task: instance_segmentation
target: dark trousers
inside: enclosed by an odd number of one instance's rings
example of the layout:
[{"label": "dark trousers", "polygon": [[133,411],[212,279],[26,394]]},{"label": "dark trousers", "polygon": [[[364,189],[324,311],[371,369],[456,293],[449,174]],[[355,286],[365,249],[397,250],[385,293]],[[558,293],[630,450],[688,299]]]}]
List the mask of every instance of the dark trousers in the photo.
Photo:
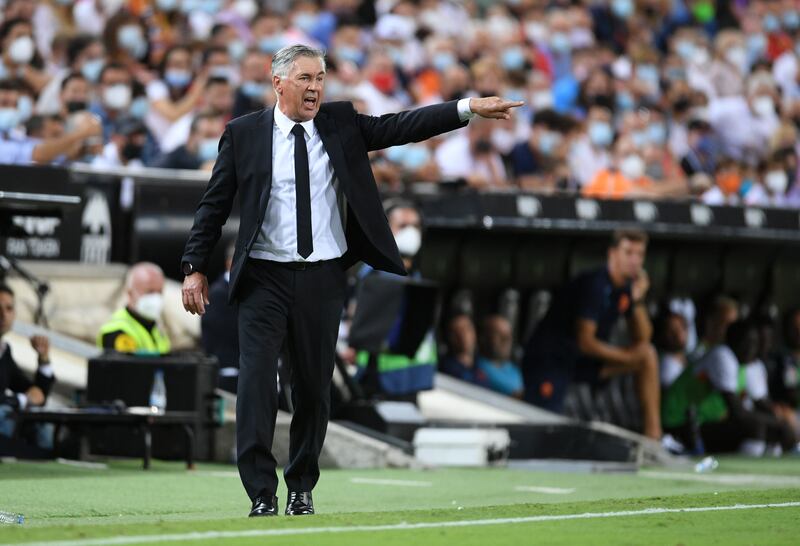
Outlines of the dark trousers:
[{"label": "dark trousers", "polygon": [[271,452],[278,405],[277,362],[283,348],[289,361],[294,412],[290,428],[289,462],[284,470],[284,478],[289,491],[312,491],[319,478],[318,460],[325,437],[330,409],[330,387],[333,371],[338,328],[345,297],[346,277],[340,260],[318,262],[303,270],[295,270],[280,264],[263,260],[249,259],[243,271],[238,297],[240,361],[237,395],[237,456],[239,473],[248,496],[252,499],[261,494],[276,495],[278,487],[275,459]]}]

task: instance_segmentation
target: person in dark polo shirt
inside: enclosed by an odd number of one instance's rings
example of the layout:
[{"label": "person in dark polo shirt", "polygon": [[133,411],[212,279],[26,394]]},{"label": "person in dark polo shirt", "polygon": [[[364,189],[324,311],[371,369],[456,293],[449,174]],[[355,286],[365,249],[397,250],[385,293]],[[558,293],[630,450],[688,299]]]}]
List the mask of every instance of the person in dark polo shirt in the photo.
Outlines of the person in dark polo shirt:
[{"label": "person in dark polo shirt", "polygon": [[[645,298],[649,285],[649,279],[643,267],[648,239],[646,233],[636,230],[619,230],[612,235],[606,266],[580,274],[556,292],[550,308],[527,343],[522,363],[525,385],[525,398],[529,403],[557,412],[562,411],[567,388],[573,380],[597,385],[616,375],[631,373],[636,376],[637,391],[642,409],[645,435],[654,439],[661,439],[660,400],[657,353],[651,344],[652,327],[645,305]],[[627,319],[630,345],[626,347],[612,346],[609,341],[613,327],[622,315]]]}]

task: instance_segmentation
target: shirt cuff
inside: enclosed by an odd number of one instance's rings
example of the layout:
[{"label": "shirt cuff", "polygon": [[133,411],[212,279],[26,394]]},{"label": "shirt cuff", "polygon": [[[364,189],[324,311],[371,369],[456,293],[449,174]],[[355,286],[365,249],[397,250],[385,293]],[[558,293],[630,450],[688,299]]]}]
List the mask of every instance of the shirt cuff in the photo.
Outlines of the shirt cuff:
[{"label": "shirt cuff", "polygon": [[460,121],[464,122],[472,119],[475,115],[475,113],[471,111],[469,104],[470,102],[470,98],[463,98],[458,101],[457,106],[458,113]]}]

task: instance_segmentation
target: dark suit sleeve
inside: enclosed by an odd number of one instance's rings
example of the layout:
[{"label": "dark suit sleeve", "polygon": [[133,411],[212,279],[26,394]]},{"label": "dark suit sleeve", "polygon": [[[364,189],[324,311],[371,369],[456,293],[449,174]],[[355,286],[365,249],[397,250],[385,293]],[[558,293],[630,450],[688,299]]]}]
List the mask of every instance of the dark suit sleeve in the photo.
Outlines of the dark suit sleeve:
[{"label": "dark suit sleeve", "polygon": [[457,100],[425,107],[409,111],[384,115],[379,117],[356,114],[356,121],[369,152],[393,146],[422,141],[432,137],[467,125],[467,121],[462,122],[459,118],[457,107]]},{"label": "dark suit sleeve", "polygon": [[221,234],[221,229],[227,220],[230,213],[237,188],[237,179],[235,169],[232,130],[228,124],[220,140],[219,151],[207,188],[198,206],[188,240],[185,247],[181,262],[190,262],[197,271],[206,272],[210,255]]}]

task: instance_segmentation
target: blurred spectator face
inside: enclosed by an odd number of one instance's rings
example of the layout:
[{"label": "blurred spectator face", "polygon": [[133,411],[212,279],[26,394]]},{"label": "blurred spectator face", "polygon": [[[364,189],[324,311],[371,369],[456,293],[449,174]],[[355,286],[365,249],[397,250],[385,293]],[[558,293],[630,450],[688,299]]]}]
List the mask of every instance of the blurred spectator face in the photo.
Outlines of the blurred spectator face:
[{"label": "blurred spectator face", "polygon": [[3,57],[11,65],[22,65],[30,63],[36,53],[36,49],[31,26],[29,22],[19,22],[12,27],[3,41]]},{"label": "blurred spectator face", "polygon": [[166,83],[171,89],[176,90],[186,89],[192,81],[192,72],[191,57],[189,51],[183,48],[179,48],[169,52],[164,65],[164,79]]},{"label": "blurred spectator face", "polygon": [[117,44],[120,49],[128,53],[133,59],[142,60],[146,56],[148,49],[148,43],[143,29],[136,19],[131,19],[124,23],[118,28],[116,38]]},{"label": "blurred spectator face", "polygon": [[256,18],[253,22],[251,30],[253,34],[255,45],[263,52],[269,54],[273,54],[286,45],[286,41],[283,36],[284,26],[283,20],[278,14],[265,14]]},{"label": "blurred spectator face", "polygon": [[72,77],[63,87],[60,95],[61,101],[63,107],[64,113],[73,113],[87,109],[91,95],[91,88],[89,82],[82,77]]},{"label": "blurred spectator face", "polygon": [[265,101],[269,90],[269,74],[267,66],[268,62],[267,55],[258,51],[251,51],[246,54],[241,65],[241,78],[242,82],[240,88],[242,93],[252,100],[263,102]]},{"label": "blurred spectator face", "polygon": [[738,308],[734,301],[727,301],[716,302],[705,324],[705,338],[713,343],[720,342],[725,339],[725,334],[729,326],[735,322],[738,318]]},{"label": "blurred spectator face", "polygon": [[321,59],[304,56],[298,56],[284,78],[278,75],[273,76],[273,86],[278,96],[281,109],[292,121],[308,121],[315,117],[324,98],[325,70]]},{"label": "blurred spectator face", "polygon": [[442,73],[441,84],[441,95],[444,101],[457,100],[465,97],[470,87],[469,73],[466,68],[459,64],[455,64],[445,69]]},{"label": "blurred spectator face", "polygon": [[748,326],[744,331],[742,335],[737,338],[733,343],[731,347],[740,363],[748,363],[752,362],[758,357],[759,351],[759,339],[758,330],[753,326]]},{"label": "blurred spectator face", "polygon": [[688,338],[688,330],[686,320],[682,315],[676,314],[671,314],[665,322],[662,343],[664,350],[671,353],[675,353],[683,351],[686,346]]},{"label": "blurred spectator face", "polygon": [[21,18],[31,20],[37,7],[38,2],[35,0],[9,0],[6,4],[4,12],[4,19]]},{"label": "blurred spectator face", "polygon": [[239,70],[234,64],[232,58],[226,49],[217,49],[210,53],[206,61],[206,66],[208,70],[209,77],[222,78],[235,85],[239,80]]},{"label": "blurred spectator face", "polygon": [[100,83],[100,93],[103,106],[109,110],[117,112],[127,111],[132,101],[132,80],[129,72],[121,68],[112,67],[103,71]]},{"label": "blurred spectator face", "polygon": [[614,131],[611,124],[612,118],[611,111],[605,107],[595,106],[589,109],[587,117],[587,133],[591,144],[596,148],[608,148],[612,144],[614,136]]},{"label": "blurred spectator face", "polygon": [[618,139],[615,145],[614,152],[614,162],[616,167],[624,176],[630,180],[637,180],[645,176],[646,170],[646,164],[632,137],[625,136]]},{"label": "blurred spectator face", "polygon": [[199,119],[189,137],[187,144],[187,148],[192,152],[199,156],[202,161],[207,161],[216,158],[218,149],[218,142],[224,130],[224,124],[221,117],[204,117]]},{"label": "blurred spectator face", "polygon": [[14,296],[4,291],[0,291],[0,337],[8,333],[11,329],[16,316],[15,307]]},{"label": "blurred spectator face", "polygon": [[484,322],[484,327],[482,335],[482,352],[484,357],[494,362],[499,363],[509,361],[511,357],[513,342],[513,334],[510,322],[504,317],[497,315],[487,317]]},{"label": "blurred spectator face", "polygon": [[98,81],[100,74],[105,63],[105,51],[104,47],[100,41],[92,41],[89,45],[80,52],[75,59],[73,69],[80,72],[89,82],[94,83]]},{"label": "blurred spectator face", "polygon": [[470,317],[466,315],[459,315],[451,320],[449,324],[447,333],[449,346],[452,353],[457,355],[462,354],[471,354],[475,352],[476,346],[476,333],[474,325]]},{"label": "blurred spectator face", "polygon": [[716,185],[727,195],[736,194],[740,189],[742,180],[740,168],[738,164],[732,161],[725,161],[720,164],[716,173]]},{"label": "blurred spectator face", "polygon": [[608,266],[609,270],[624,278],[627,282],[635,280],[641,273],[645,259],[646,251],[646,244],[642,241],[635,241],[624,238],[614,247],[610,247],[608,251]]},{"label": "blurred spectator face", "polygon": [[776,196],[785,195],[788,186],[789,180],[784,164],[776,158],[772,158],[767,164],[763,179],[764,185],[770,194]]},{"label": "blurred spectator face", "polygon": [[375,88],[385,95],[391,95],[396,91],[397,85],[397,80],[393,62],[390,56],[381,52],[376,52],[371,55],[368,60],[364,72],[365,79],[369,80]]},{"label": "blurred spectator face", "polygon": [[505,84],[505,74],[495,61],[487,59],[483,59],[473,64],[472,68],[474,87],[477,92],[480,96],[492,96],[499,95],[501,89]]},{"label": "blurred spectator face", "polygon": [[231,85],[226,80],[211,80],[206,87],[206,102],[208,107],[216,114],[227,117],[231,113],[233,105],[233,93]]},{"label": "blurred spectator face", "polygon": [[360,67],[364,61],[365,55],[362,47],[361,38],[361,31],[359,27],[355,25],[343,25],[337,29],[333,37],[332,44],[332,54],[339,63],[350,62]]},{"label": "blurred spectator face", "polygon": [[411,207],[399,206],[391,210],[388,219],[390,228],[394,236],[399,251],[407,268],[411,266],[411,259],[418,253],[422,240],[422,233],[421,218],[417,210]]},{"label": "blurred spectator face", "polygon": [[160,268],[151,264],[135,264],[129,274],[127,286],[128,306],[147,319],[155,320],[160,316],[163,305],[163,298],[162,293],[164,285],[164,276]]}]

